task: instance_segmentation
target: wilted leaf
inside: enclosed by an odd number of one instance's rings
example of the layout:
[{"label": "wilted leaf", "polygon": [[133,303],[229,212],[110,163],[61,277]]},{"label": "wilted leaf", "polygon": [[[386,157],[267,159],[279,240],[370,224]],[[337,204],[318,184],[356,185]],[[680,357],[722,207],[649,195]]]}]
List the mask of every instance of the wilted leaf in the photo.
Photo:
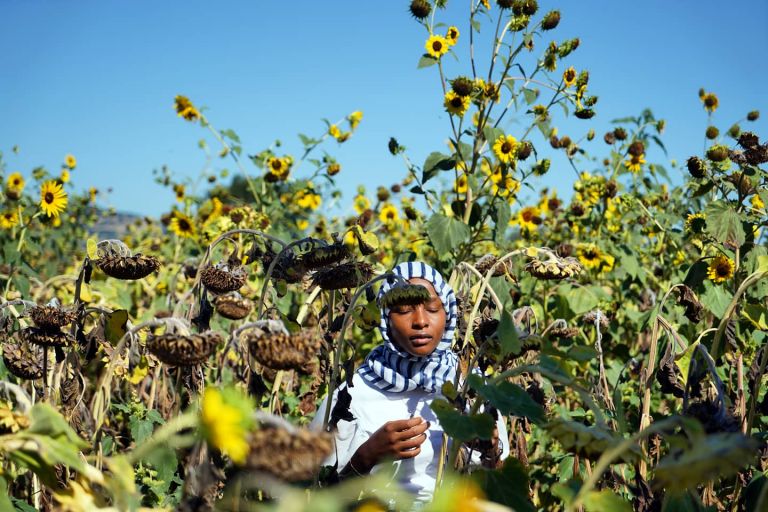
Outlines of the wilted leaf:
[{"label": "wilted leaf", "polygon": [[688,450],[668,455],[661,460],[655,469],[654,487],[666,489],[673,492],[694,488],[698,485],[719,477],[727,477],[735,474],[744,467],[750,464],[756,454],[759,444],[756,440],[739,433],[716,433],[704,437],[696,441]]}]

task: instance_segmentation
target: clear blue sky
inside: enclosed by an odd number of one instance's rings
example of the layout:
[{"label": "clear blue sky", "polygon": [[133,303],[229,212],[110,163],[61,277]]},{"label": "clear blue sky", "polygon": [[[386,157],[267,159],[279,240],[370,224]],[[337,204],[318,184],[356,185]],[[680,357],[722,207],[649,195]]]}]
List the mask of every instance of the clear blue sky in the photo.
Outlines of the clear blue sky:
[{"label": "clear blue sky", "polygon": [[[235,128],[249,152],[258,152],[279,137],[288,152],[300,153],[296,132],[317,133],[324,127],[319,118],[335,119],[358,109],[366,114],[355,138],[339,148],[328,146],[344,167],[339,182],[348,199],[359,182],[371,187],[401,180],[405,172],[401,161],[390,156],[385,147],[390,136],[397,136],[417,164],[431,151],[444,149],[450,126],[442,107],[436,68],[415,69],[427,34],[407,13],[408,0],[295,2],[111,1],[0,0],[0,148],[5,153],[9,172],[20,171],[26,175],[38,164],[55,171],[67,152],[76,155],[79,165],[73,176],[77,189],[114,187],[108,202],[120,210],[157,215],[173,204],[173,193],[152,182],[152,170],[166,164],[178,176],[197,177],[206,160],[196,145],[204,131],[177,118],[172,108],[174,95],[182,93],[209,109],[206,113],[217,128]],[[583,44],[565,63],[591,72],[590,91],[600,96],[595,120],[560,122],[562,132],[578,136],[592,125],[598,132],[593,151],[603,155],[601,136],[613,118],[637,114],[646,106],[668,122],[664,139],[671,157],[680,161],[702,150],[706,116],[696,95],[700,86],[717,93],[721,103],[714,119],[723,131],[751,109],[761,109],[761,119],[748,127],[768,137],[765,54],[768,49],[768,2],[761,0],[739,2],[650,0],[642,2],[592,0],[551,2],[540,0],[541,9],[560,8],[563,22],[533,52],[539,56],[550,37],[559,41],[578,36]],[[458,26],[462,34],[457,50],[468,73],[468,1],[451,0],[437,19]],[[541,184],[567,192],[574,173],[558,160]],[[449,75],[460,71],[448,58]],[[490,39],[488,21],[480,38]],[[648,160],[663,160],[664,156],[653,152]],[[19,144],[20,155],[11,155],[10,148]],[[514,135],[514,122],[505,126]]]}]

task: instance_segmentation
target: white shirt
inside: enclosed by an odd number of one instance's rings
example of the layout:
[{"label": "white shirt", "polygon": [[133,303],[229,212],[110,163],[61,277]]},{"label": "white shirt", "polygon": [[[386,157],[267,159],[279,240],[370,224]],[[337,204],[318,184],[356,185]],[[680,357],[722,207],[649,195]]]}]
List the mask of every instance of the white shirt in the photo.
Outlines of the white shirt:
[{"label": "white shirt", "polygon": [[[427,438],[421,446],[421,451],[416,457],[396,461],[386,462],[374,466],[370,473],[389,470],[403,489],[415,495],[417,500],[430,500],[434,491],[442,443],[443,430],[436,416],[429,406],[432,400],[443,395],[428,392],[422,389],[402,392],[392,392],[382,391],[370,385],[355,372],[349,392],[352,398],[349,412],[355,417],[353,421],[340,420],[335,435],[335,451],[325,462],[326,466],[337,463],[339,472],[345,467],[357,449],[388,421],[420,417],[431,424],[426,432]],[[501,459],[505,458],[509,455],[508,438],[503,416],[499,416],[497,423],[502,452]],[[328,399],[326,396],[309,428],[321,430]],[[335,391],[332,406],[336,403],[338,390]]]}]

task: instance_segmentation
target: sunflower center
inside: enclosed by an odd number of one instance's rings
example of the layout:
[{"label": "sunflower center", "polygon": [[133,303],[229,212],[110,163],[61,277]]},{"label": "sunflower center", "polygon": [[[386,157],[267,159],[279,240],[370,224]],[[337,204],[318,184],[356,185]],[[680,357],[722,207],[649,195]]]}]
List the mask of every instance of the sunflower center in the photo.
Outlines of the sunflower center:
[{"label": "sunflower center", "polygon": [[54,202],[54,195],[50,192],[46,192],[45,196],[44,197],[44,201],[49,204]]},{"label": "sunflower center", "polygon": [[522,217],[524,221],[529,222],[533,219],[533,212],[529,211],[525,211],[522,213]]},{"label": "sunflower center", "polygon": [[598,255],[597,255],[596,251],[592,250],[588,250],[584,252],[584,257],[589,260],[597,259]]},{"label": "sunflower center", "polygon": [[442,48],[442,43],[439,41],[434,41],[432,44],[432,49],[437,52],[439,52]]},{"label": "sunflower center", "polygon": [[508,142],[504,142],[501,146],[501,150],[503,153],[507,153],[511,152],[512,148],[512,145]]},{"label": "sunflower center", "polygon": [[188,231],[192,228],[191,227],[190,223],[185,219],[179,219],[178,224],[180,230],[184,231]]},{"label": "sunflower center", "polygon": [[717,265],[716,270],[718,276],[723,277],[728,277],[730,274],[730,266],[726,263],[725,262]]},{"label": "sunflower center", "polygon": [[274,170],[280,170],[280,169],[282,165],[280,161],[278,160],[274,160],[271,165]]},{"label": "sunflower center", "polygon": [[453,98],[450,103],[453,108],[459,108],[462,106],[463,102],[460,98],[456,97],[458,98]]}]

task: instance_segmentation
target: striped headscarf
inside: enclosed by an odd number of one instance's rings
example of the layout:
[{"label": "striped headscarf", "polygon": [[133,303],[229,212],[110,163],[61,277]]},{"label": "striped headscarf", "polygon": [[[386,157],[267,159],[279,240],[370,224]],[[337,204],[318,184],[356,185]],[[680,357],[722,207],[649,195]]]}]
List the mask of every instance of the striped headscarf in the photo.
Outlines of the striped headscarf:
[{"label": "striped headscarf", "polygon": [[[381,308],[381,319],[379,329],[384,341],[369,354],[364,363],[358,370],[359,375],[372,385],[382,391],[397,392],[411,391],[420,388],[430,392],[436,392],[440,390],[444,382],[454,380],[457,371],[458,359],[451,349],[453,337],[457,324],[457,303],[453,289],[434,268],[422,262],[405,262],[396,266],[391,272],[407,280],[414,278],[422,278],[432,283],[436,293],[442,302],[446,315],[446,325],[441,339],[434,351],[430,355],[421,357],[411,355],[397,346],[389,337],[389,308]],[[378,302],[396,283],[396,279],[384,280],[378,294]]]}]

